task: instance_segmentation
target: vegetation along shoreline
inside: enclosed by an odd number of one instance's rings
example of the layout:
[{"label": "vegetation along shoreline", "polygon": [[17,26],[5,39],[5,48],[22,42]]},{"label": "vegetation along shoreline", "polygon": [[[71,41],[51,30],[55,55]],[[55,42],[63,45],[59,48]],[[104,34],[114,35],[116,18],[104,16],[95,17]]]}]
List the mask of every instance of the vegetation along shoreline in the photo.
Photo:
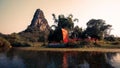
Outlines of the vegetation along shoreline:
[{"label": "vegetation along shoreline", "polygon": [[[7,48],[16,47],[37,47],[41,49],[43,48],[43,49],[48,47],[58,48],[59,46],[61,50],[63,45],[63,51],[64,49],[65,48],[74,48],[78,50],[77,48],[91,48],[96,49],[96,47],[101,49],[108,48],[120,48],[120,38],[110,34],[110,33],[112,29],[112,25],[108,24],[106,24],[105,20],[101,19],[93,19],[89,20],[86,24],[87,25],[86,29],[84,29],[78,26],[74,26],[74,22],[78,22],[79,24],[79,19],[75,18],[76,19],[73,19],[73,15],[71,14],[67,16],[62,15],[58,15],[58,17],[57,18],[55,14],[52,14],[54,21],[54,23],[51,27],[49,24],[47,20],[44,15],[43,11],[41,9],[37,9],[34,14],[33,17],[32,21],[31,19],[31,24],[24,30],[18,33],[6,34],[4,34],[0,33],[0,48],[7,49]],[[32,48],[35,49],[37,48]],[[56,50],[58,49],[54,49]],[[75,49],[71,49],[73,50]]]}]

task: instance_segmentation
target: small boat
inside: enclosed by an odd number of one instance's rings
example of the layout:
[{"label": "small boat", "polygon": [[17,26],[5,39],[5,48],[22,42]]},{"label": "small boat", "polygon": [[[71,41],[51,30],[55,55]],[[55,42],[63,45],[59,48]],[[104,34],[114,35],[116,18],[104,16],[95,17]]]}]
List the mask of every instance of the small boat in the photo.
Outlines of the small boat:
[{"label": "small boat", "polygon": [[65,48],[67,46],[65,44],[61,43],[49,43],[47,47],[52,48]]}]

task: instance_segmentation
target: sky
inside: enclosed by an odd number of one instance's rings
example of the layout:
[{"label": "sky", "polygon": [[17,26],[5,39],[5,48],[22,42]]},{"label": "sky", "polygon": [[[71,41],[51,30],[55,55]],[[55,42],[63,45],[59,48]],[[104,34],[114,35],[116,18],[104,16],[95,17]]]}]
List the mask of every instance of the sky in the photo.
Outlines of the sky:
[{"label": "sky", "polygon": [[32,19],[35,11],[39,8],[40,9],[44,12],[45,17],[47,20],[49,25],[53,25],[54,23],[54,21],[52,16],[53,12],[57,16],[61,14],[63,14],[67,17],[70,14],[72,14],[74,18],[78,18],[79,20],[78,24],[77,22],[74,24],[80,26],[78,27],[86,28],[86,23],[91,19],[102,19],[106,21],[106,24],[108,24],[112,25],[112,29],[111,34],[115,35],[116,36],[120,36],[120,17],[120,0],[0,0],[0,32],[4,34],[8,34],[16,32],[16,33],[22,31],[26,29],[28,25],[30,25]]}]

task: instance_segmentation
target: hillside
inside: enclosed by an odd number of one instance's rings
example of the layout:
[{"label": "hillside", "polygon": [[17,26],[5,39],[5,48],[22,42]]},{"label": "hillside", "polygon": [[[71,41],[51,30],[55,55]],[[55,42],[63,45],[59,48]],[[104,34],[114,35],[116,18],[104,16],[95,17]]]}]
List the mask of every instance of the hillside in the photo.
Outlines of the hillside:
[{"label": "hillside", "polygon": [[9,42],[11,43],[11,46],[16,46],[14,47],[18,46],[16,47],[23,46],[33,46],[37,43],[39,45],[40,45],[47,41],[48,35],[49,35],[49,31],[50,27],[47,20],[44,15],[43,11],[40,9],[36,9],[35,13],[34,13],[32,21],[31,19],[31,24],[29,24],[29,25],[26,29],[21,32],[17,33],[14,33],[7,35],[1,33],[0,36],[0,37],[4,38]]}]

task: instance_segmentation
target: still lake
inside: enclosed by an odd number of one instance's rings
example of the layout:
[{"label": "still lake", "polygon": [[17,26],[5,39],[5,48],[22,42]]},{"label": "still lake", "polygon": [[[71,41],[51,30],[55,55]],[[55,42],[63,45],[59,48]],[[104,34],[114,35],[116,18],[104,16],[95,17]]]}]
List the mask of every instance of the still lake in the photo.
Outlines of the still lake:
[{"label": "still lake", "polygon": [[112,52],[113,53],[109,52],[94,52],[96,51],[91,52],[87,52],[73,51],[68,51],[64,52],[60,51],[61,52],[57,51],[58,52],[52,51],[38,51],[30,50],[32,51],[18,50],[11,50],[7,52],[0,52],[0,68],[120,68],[120,53]]}]

